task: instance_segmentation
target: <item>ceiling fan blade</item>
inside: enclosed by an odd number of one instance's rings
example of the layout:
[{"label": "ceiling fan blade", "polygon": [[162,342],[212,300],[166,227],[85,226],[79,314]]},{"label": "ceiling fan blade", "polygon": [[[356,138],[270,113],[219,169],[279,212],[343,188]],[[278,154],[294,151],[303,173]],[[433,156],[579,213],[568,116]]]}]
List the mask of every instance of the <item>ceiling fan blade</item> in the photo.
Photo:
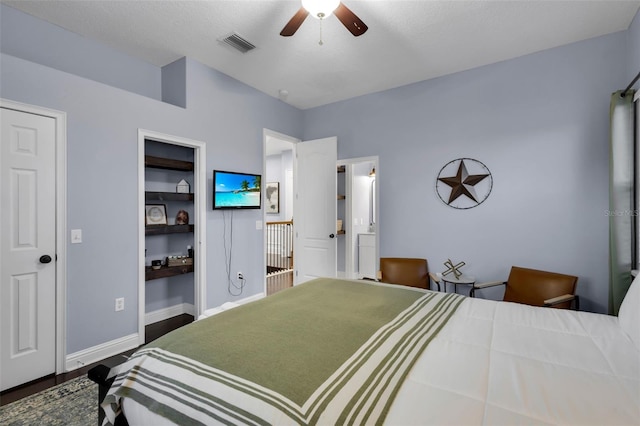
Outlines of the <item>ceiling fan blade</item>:
[{"label": "ceiling fan blade", "polygon": [[335,15],[346,28],[356,37],[361,35],[365,33],[368,28],[366,24],[356,15],[341,2],[338,7],[334,12]]},{"label": "ceiling fan blade", "polygon": [[288,37],[294,35],[306,18],[308,16],[309,12],[302,7],[296,13],[289,21],[284,27],[280,33],[281,36]]}]

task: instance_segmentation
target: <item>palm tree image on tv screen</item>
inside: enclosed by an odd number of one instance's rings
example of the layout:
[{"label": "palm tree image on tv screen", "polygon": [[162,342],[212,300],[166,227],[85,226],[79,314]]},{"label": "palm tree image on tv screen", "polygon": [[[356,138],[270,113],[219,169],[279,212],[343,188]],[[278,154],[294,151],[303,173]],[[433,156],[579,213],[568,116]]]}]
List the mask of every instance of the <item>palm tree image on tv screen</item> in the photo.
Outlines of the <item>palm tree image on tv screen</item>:
[{"label": "palm tree image on tv screen", "polygon": [[214,170],[213,175],[214,194],[213,195],[213,209],[257,209],[261,208],[261,175],[233,172],[220,171]]}]

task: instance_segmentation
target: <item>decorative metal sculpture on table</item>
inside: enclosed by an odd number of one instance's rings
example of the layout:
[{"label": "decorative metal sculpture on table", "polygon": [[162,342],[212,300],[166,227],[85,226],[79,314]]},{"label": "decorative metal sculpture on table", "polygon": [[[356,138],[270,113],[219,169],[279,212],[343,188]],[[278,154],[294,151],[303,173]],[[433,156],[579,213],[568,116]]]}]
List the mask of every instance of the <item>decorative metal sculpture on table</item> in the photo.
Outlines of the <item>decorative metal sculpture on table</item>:
[{"label": "decorative metal sculpture on table", "polygon": [[463,273],[458,270],[467,263],[463,261],[458,263],[454,265],[452,261],[449,258],[444,264],[444,266],[448,268],[441,274],[444,276],[449,275],[447,274],[453,273],[456,279],[458,279],[462,274]]}]

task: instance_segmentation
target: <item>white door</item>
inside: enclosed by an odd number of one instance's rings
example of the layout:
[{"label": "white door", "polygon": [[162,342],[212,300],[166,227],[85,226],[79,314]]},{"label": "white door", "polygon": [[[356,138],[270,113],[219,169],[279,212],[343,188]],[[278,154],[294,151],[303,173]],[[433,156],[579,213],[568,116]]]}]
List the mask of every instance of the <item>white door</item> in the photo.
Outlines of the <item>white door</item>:
[{"label": "white door", "polygon": [[296,187],[296,196],[294,200],[294,220],[295,236],[294,245],[295,261],[295,274],[294,283],[299,284],[314,278],[328,276],[332,277],[336,275],[336,259],[337,175],[336,171],[337,151],[337,137],[301,142],[296,145],[296,155],[297,163],[295,183]]},{"label": "white door", "polygon": [[56,291],[55,234],[56,190],[55,161],[55,119],[2,108],[0,112],[0,264],[0,389],[4,390],[55,372]]}]

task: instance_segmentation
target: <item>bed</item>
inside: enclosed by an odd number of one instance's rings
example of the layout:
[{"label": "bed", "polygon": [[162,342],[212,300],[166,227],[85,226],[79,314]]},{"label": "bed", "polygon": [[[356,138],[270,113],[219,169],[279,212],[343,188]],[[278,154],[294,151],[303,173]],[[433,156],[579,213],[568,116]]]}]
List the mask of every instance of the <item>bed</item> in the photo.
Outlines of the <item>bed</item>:
[{"label": "bed", "polygon": [[403,425],[447,424],[564,424],[625,425],[640,424],[640,284],[635,280],[617,317],[469,298],[453,294],[364,281],[319,278],[246,305],[227,310],[174,331],[139,350],[120,368],[102,404],[106,414],[104,424],[113,424],[123,414],[130,425],[197,424],[380,424]]}]

